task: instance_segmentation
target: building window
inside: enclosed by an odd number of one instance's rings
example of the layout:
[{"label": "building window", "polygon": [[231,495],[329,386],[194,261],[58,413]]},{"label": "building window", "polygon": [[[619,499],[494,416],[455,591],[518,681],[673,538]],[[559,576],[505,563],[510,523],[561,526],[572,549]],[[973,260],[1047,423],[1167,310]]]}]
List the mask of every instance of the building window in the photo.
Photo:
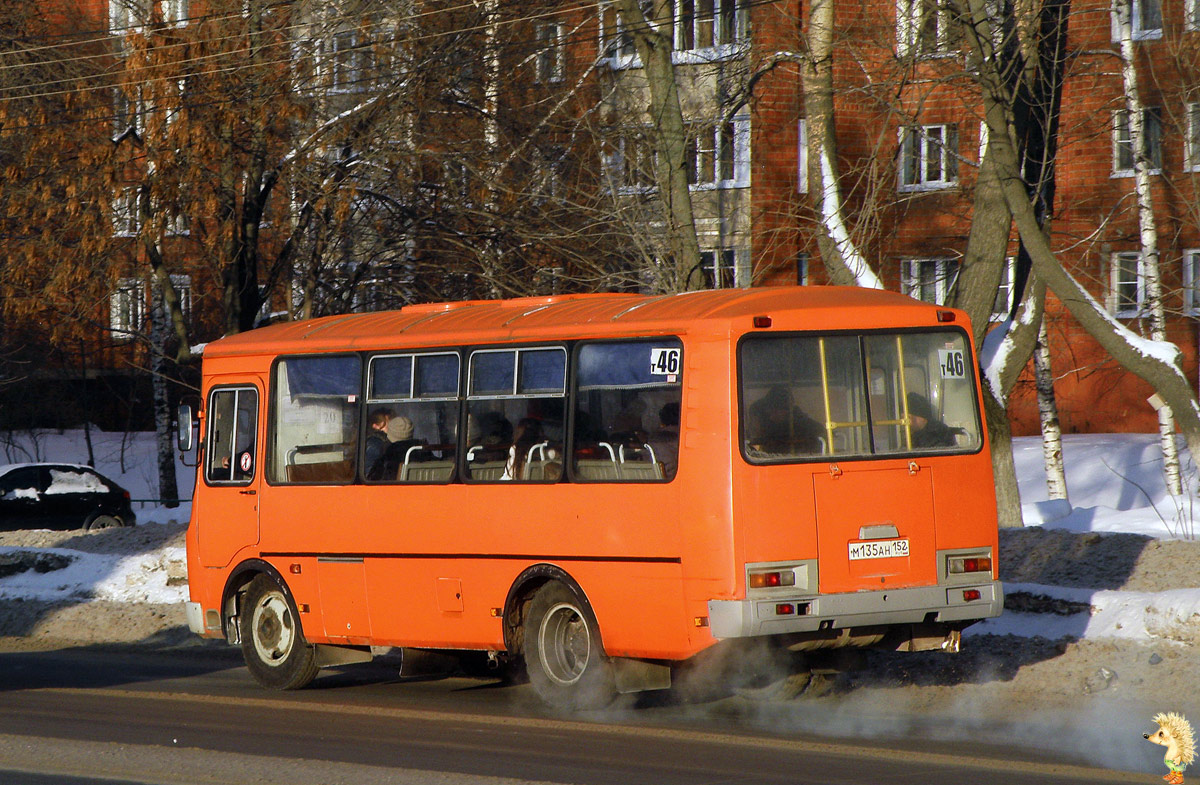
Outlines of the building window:
[{"label": "building window", "polygon": [[1006,257],[991,314],[991,321],[1002,321],[1008,318],[1012,310],[1013,305],[1016,264],[1016,257]]},{"label": "building window", "polygon": [[143,329],[145,317],[145,288],[143,282],[136,277],[120,280],[116,289],[110,296],[110,327],[118,339],[127,338]]},{"label": "building window", "polygon": [[538,83],[549,84],[563,81],[565,74],[565,50],[566,38],[564,25],[556,23],[538,25],[536,29],[536,37],[538,50],[535,61],[536,72],[535,77]]},{"label": "building window", "polygon": [[687,52],[737,44],[745,40],[747,35],[747,0],[674,0],[675,52]]},{"label": "building window", "polygon": [[733,288],[743,288],[751,286],[750,261],[750,254],[746,249],[723,248],[723,249],[701,250],[701,263],[706,285],[708,289]]},{"label": "building window", "polygon": [[[1129,113],[1125,110],[1113,112],[1113,176],[1120,177],[1134,175],[1135,157]],[[1142,109],[1144,133],[1141,146],[1141,150],[1151,174],[1159,174],[1162,166],[1162,131],[1161,110],[1157,107]]]},{"label": "building window", "polygon": [[[601,57],[608,60],[610,66],[616,68],[632,67],[636,62],[636,51],[632,37],[626,30],[615,7],[605,2],[600,9],[600,47]],[[643,13],[650,14],[650,0],[643,0]]]},{"label": "building window", "polygon": [[719,188],[744,187],[749,185],[749,119],[739,118],[727,123],[714,126],[694,126],[687,141],[687,160],[689,184],[697,188]]},{"label": "building window", "polygon": [[807,136],[807,128],[806,119],[801,118],[798,123],[797,168],[797,191],[800,193],[808,193],[808,159]]},{"label": "building window", "polygon": [[603,150],[603,166],[609,181],[608,185],[611,189],[621,193],[641,193],[653,189],[655,181],[653,167],[654,153],[648,131],[641,129],[628,129],[608,139]]},{"label": "building window", "polygon": [[809,254],[806,252],[798,252],[796,262],[796,285],[805,286],[809,285]]},{"label": "building window", "polygon": [[372,51],[370,44],[362,39],[356,30],[343,30],[333,34],[326,44],[328,51],[326,64],[330,89],[335,92],[355,92],[365,90],[368,86],[368,76]]},{"label": "building window", "polygon": [[955,185],[957,181],[957,129],[952,123],[905,128],[900,130],[900,190],[905,191],[946,188]]},{"label": "building window", "polygon": [[190,0],[162,0],[161,6],[162,10],[163,21],[169,24],[180,25],[185,24],[188,20],[189,8]]},{"label": "building window", "polygon": [[151,21],[159,21],[173,25],[182,25],[188,21],[191,0],[108,0],[109,20],[109,32],[116,34],[123,34],[129,32],[135,32]]},{"label": "building window", "polygon": [[1191,316],[1200,316],[1200,249],[1189,249],[1184,251],[1182,277],[1184,314]]},{"label": "building window", "polygon": [[954,51],[955,45],[950,27],[951,22],[948,10],[937,0],[897,0],[897,27],[896,34],[898,55],[903,56],[923,57],[949,54]]},{"label": "building window", "polygon": [[115,197],[112,204],[112,217],[114,236],[133,237],[137,235],[139,227],[139,212],[138,203],[139,187],[133,186],[121,190]]},{"label": "building window", "polygon": [[170,279],[177,296],[181,313],[185,324],[191,324],[193,309],[193,295],[191,279],[191,275],[181,274],[171,274]]},{"label": "building window", "polygon": [[1200,2],[1197,0],[1186,0],[1185,5],[1185,19],[1186,29],[1192,31],[1200,30]]},{"label": "building window", "polygon": [[1138,252],[1120,252],[1112,254],[1110,270],[1109,309],[1114,316],[1122,318],[1133,318],[1139,316],[1143,308],[1145,295],[1143,283],[1142,254]]},{"label": "building window", "polygon": [[[1130,13],[1131,33],[1133,40],[1140,40],[1157,39],[1162,37],[1163,25],[1161,0],[1117,0],[1118,2],[1131,3]],[[1118,42],[1121,38],[1121,33],[1115,6],[1111,16],[1112,40]],[[1193,17],[1189,12],[1189,25]]]},{"label": "building window", "polygon": [[903,261],[901,267],[901,288],[904,293],[916,299],[935,304],[944,304],[957,279],[958,265],[954,259],[912,259]]},{"label": "building window", "polygon": [[1190,103],[1186,105],[1186,116],[1185,165],[1189,171],[1200,171],[1200,103]]}]

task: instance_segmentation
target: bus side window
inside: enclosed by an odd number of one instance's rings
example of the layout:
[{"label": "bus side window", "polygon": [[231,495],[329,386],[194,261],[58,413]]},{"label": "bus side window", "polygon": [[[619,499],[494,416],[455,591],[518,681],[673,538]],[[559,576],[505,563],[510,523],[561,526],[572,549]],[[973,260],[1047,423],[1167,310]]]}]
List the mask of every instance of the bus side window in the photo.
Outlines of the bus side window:
[{"label": "bus side window", "polygon": [[367,431],[363,472],[367,481],[418,483],[449,482],[454,476],[458,423],[460,358],[457,353],[442,352],[426,354],[383,355],[372,357],[369,366]]},{"label": "bus side window", "polygon": [[206,454],[206,478],[209,483],[245,483],[253,478],[255,470],[258,394],[255,388],[226,388],[213,391],[210,396],[208,412],[209,422],[208,440]]},{"label": "bus side window", "polygon": [[573,467],[574,479],[581,481],[668,481],[674,477],[678,460],[682,382],[682,347],[677,338],[664,338],[638,341],[586,343],[579,347],[577,358]]},{"label": "bus side window", "polygon": [[524,347],[516,349],[480,350],[471,353],[468,392],[465,466],[468,479],[483,481],[552,482],[561,478],[565,420],[566,350],[560,347]]},{"label": "bus side window", "polygon": [[353,481],[358,450],[359,407],[361,379],[361,359],[355,355],[322,355],[282,358],[276,365],[273,389],[274,405],[270,449],[270,480],[279,483],[341,484]]}]

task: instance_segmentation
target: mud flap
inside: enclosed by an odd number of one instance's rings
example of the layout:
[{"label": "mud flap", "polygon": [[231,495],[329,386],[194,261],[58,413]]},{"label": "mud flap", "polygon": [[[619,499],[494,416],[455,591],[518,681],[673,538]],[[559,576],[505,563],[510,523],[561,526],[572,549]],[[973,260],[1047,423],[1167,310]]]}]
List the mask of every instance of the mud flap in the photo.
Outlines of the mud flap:
[{"label": "mud flap", "polygon": [[671,670],[669,666],[631,658],[615,657],[612,660],[614,680],[617,692],[622,694],[653,690],[669,689],[671,685]]}]

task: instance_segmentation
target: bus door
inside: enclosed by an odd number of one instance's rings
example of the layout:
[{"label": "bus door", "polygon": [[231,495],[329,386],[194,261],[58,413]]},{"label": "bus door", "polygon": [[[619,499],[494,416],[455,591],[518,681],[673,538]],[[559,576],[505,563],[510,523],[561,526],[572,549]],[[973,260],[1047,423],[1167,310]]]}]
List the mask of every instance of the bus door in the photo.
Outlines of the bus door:
[{"label": "bus door", "polygon": [[261,483],[259,426],[263,379],[253,376],[221,383],[210,390],[207,402],[203,463],[203,486],[196,495],[196,503],[201,505],[194,519],[198,528],[197,537],[199,560],[204,567],[221,567],[227,565],[236,552],[259,541],[259,491]]},{"label": "bus door", "polygon": [[929,585],[937,583],[932,470],[913,461],[907,467],[887,468],[842,467],[832,463],[830,472],[813,474],[817,522],[820,590],[823,594]]}]

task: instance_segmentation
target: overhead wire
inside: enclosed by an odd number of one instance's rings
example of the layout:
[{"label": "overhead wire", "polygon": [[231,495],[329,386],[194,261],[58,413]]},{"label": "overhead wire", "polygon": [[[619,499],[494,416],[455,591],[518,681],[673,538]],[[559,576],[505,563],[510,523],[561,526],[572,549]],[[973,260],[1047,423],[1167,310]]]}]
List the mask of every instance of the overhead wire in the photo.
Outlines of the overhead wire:
[{"label": "overhead wire", "polygon": [[[121,72],[117,70],[43,82],[39,85],[72,85],[63,89],[20,93],[30,85],[0,86],[0,102],[25,101],[116,89],[125,82]],[[404,38],[396,42],[424,43],[447,37],[476,33],[492,27],[514,26],[538,20],[561,17],[565,13],[586,9],[594,5],[590,1],[567,9],[557,8],[505,19]],[[222,68],[197,70],[165,75],[159,78],[181,81],[193,77],[221,75],[243,70],[269,67],[291,62],[295,59],[290,53],[284,57],[254,62],[239,62]],[[153,72],[164,72],[241,54],[244,50],[238,49],[173,60],[145,66]],[[207,43],[246,38],[244,31],[239,34],[164,46],[195,46]],[[544,45],[544,41],[520,39],[502,42],[502,49],[524,48],[533,45]],[[427,17],[475,7],[465,3],[454,7],[424,12],[404,19]],[[90,122],[96,117],[27,124],[27,128]],[[334,25],[347,20],[361,20],[361,15],[325,16],[320,23]],[[565,46],[589,39],[595,34],[589,29],[563,39]],[[339,55],[372,49],[380,44],[377,40],[337,51]],[[747,10],[754,6],[775,4],[781,0],[750,0],[738,5]],[[263,46],[267,49],[291,46],[296,42],[287,39]],[[379,77],[372,75],[346,84],[379,83]],[[110,53],[83,56],[74,59],[119,58]],[[280,28],[288,30],[313,27],[312,21]],[[297,90],[329,89],[328,86],[312,86],[298,85]],[[231,98],[226,101],[207,102],[201,106],[236,102],[243,99]],[[34,67],[34,64],[23,63],[6,67]],[[111,35],[93,41],[112,42]],[[48,60],[42,64],[55,65],[64,61]],[[154,80],[152,76],[140,81],[147,82]],[[0,57],[12,53],[0,52]],[[192,101],[186,106],[198,106]],[[87,85],[88,80],[99,83]]]}]

